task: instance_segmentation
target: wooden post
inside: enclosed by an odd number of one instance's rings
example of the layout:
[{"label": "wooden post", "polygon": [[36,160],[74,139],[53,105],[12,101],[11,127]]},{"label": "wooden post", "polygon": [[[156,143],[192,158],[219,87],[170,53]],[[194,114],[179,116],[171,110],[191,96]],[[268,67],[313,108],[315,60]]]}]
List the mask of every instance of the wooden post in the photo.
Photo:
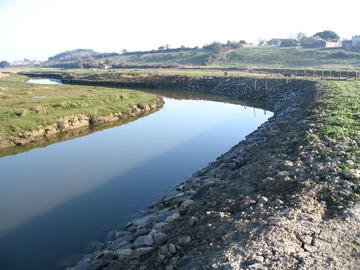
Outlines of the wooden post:
[{"label": "wooden post", "polygon": [[255,79],[254,86],[254,90],[258,89],[257,88],[257,79]]},{"label": "wooden post", "polygon": [[290,77],[286,76],[286,81],[287,85],[289,82],[289,78]]}]

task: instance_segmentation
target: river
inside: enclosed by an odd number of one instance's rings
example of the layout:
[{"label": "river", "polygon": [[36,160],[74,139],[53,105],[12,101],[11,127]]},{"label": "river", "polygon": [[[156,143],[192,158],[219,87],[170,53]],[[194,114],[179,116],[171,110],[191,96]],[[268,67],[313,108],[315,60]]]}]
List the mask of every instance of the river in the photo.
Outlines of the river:
[{"label": "river", "polygon": [[[107,231],[122,226],[148,205],[159,199],[175,186],[228,150],[269,118],[273,114],[262,110],[231,103],[203,100],[201,95],[172,98],[174,91],[163,91],[165,104],[161,110],[132,122],[40,148],[34,148],[26,152],[2,157],[0,159],[0,269],[13,270],[43,270],[60,269],[79,258],[89,244],[98,240],[104,240]],[[31,79],[28,83],[59,84],[55,81]]]}]

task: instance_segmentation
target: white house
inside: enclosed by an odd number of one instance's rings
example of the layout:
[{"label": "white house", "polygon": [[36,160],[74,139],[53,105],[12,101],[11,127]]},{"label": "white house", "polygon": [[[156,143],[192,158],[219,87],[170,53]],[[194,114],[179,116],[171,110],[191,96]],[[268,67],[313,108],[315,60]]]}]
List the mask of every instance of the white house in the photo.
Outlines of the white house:
[{"label": "white house", "polygon": [[360,46],[360,35],[358,35],[353,37],[352,38],[352,47],[355,48],[359,48]]}]

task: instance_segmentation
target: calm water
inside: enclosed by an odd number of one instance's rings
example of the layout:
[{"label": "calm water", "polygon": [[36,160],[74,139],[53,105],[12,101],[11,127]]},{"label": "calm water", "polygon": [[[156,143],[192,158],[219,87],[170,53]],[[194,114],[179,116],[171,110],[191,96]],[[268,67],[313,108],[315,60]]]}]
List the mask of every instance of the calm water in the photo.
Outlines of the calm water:
[{"label": "calm water", "polygon": [[78,138],[50,145],[45,148],[37,148],[24,153],[0,158],[0,269],[5,270],[60,269],[77,257],[90,242],[101,239],[108,230],[122,225],[152,202],[159,199],[174,186],[187,178],[233,146],[270,117],[271,113],[248,107],[226,103],[201,100],[186,100],[166,98],[164,108],[148,116],[124,125],[108,129]]},{"label": "calm water", "polygon": [[34,79],[30,79],[27,81],[28,83],[37,84],[43,84],[54,85],[61,84],[61,81],[59,80],[51,79],[47,79],[38,78]]}]

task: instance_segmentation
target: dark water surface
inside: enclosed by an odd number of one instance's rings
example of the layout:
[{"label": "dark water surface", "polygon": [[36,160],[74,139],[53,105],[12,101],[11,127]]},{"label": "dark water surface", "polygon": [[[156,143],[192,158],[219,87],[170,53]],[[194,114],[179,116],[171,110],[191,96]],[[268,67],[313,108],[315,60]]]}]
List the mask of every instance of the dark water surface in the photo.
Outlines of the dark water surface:
[{"label": "dark water surface", "polygon": [[24,153],[0,158],[0,270],[42,270],[61,269],[66,264],[77,258],[88,244],[103,237],[108,230],[123,225],[149,204],[159,199],[174,186],[181,182],[228,150],[270,117],[271,113],[262,110],[228,103],[200,100],[198,95],[196,100],[165,98],[165,105],[161,110],[148,116],[126,124],[67,141],[53,144],[43,148],[36,148]]}]

